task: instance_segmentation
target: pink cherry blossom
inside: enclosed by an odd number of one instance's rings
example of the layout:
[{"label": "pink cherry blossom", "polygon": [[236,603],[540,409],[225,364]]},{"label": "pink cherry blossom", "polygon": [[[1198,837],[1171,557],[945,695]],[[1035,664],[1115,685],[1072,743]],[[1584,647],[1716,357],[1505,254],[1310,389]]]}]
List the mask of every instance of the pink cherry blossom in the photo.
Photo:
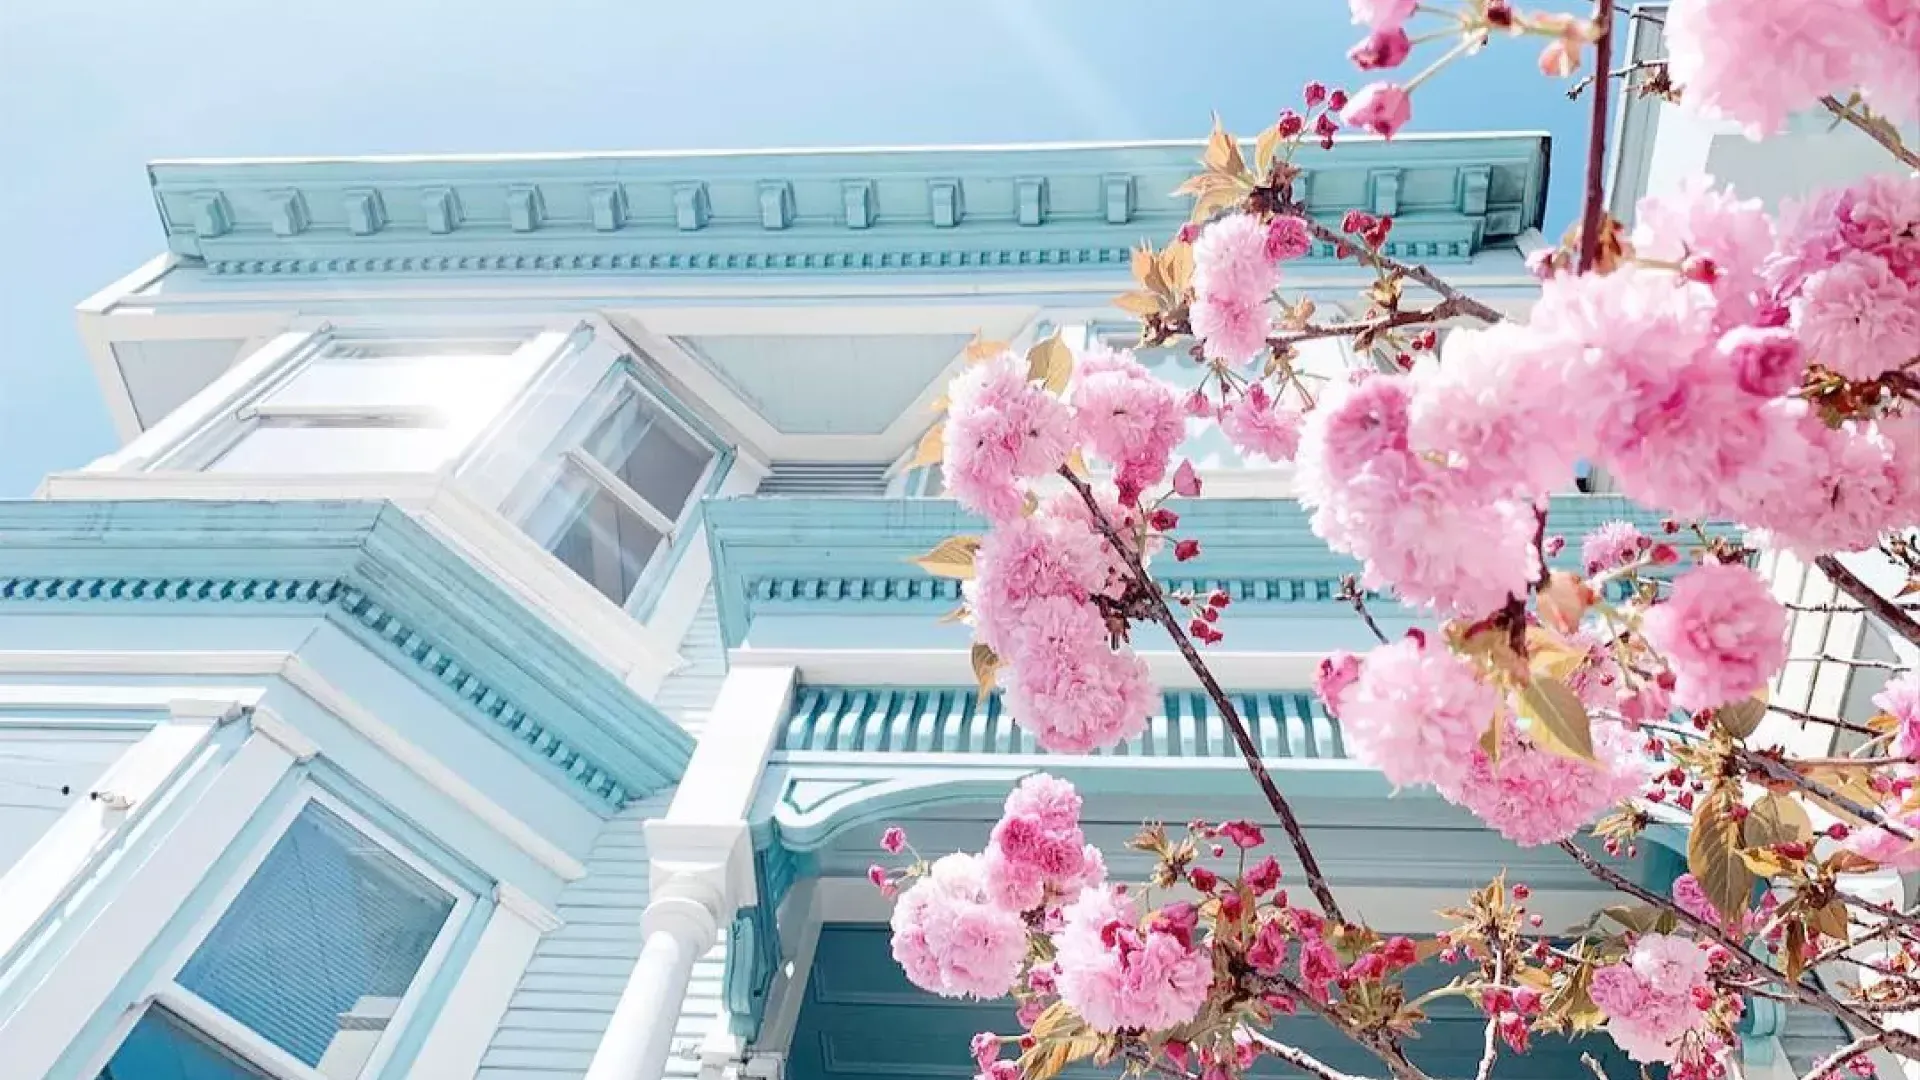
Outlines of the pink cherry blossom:
[{"label": "pink cherry blossom", "polygon": [[1637,527],[1626,521],[1612,521],[1603,524],[1587,535],[1582,541],[1581,556],[1587,573],[1595,574],[1621,567],[1640,558],[1650,543]]},{"label": "pink cherry blossom", "polygon": [[901,895],[891,918],[893,955],[913,984],[943,997],[997,998],[1009,992],[1027,952],[1027,930],[1019,915],[993,902],[986,887],[984,869],[977,856],[953,853],[935,862],[929,873]]},{"label": "pink cherry blossom", "polygon": [[1640,935],[1623,961],[1594,971],[1590,996],[1608,1018],[1607,1031],[1634,1060],[1646,1063],[1672,1061],[1680,1054],[1679,1039],[1702,1026],[1706,1013],[1699,1003],[1700,992],[1709,990],[1707,953],[1700,945],[1686,938],[1660,934]]},{"label": "pink cherry blossom", "polygon": [[1891,752],[1898,756],[1912,757],[1920,754],[1920,673],[1909,671],[1893,677],[1872,700],[1883,713],[1892,717],[1897,724]]},{"label": "pink cherry blossom", "polygon": [[[1862,178],[1839,193],[1833,204],[1834,223],[1839,239],[1854,250],[1884,258],[1895,275],[1910,286],[1920,288],[1920,172],[1901,175],[1877,174]],[[1915,6],[1913,23],[1920,25],[1920,6]]]},{"label": "pink cherry blossom", "polygon": [[1208,355],[1235,363],[1246,363],[1266,349],[1266,337],[1271,327],[1270,300],[1280,276],[1276,261],[1268,255],[1268,225],[1249,214],[1231,214],[1207,225],[1193,246],[1195,299],[1189,313],[1194,334],[1205,343]]},{"label": "pink cherry blossom", "polygon": [[944,433],[944,473],[948,488],[963,505],[997,523],[1020,515],[1023,492],[1018,482],[1051,473],[1064,464],[1071,448],[1072,420],[1070,409],[1060,399],[1027,381],[1027,364],[1009,352],[976,364],[954,380],[949,391],[951,407]]},{"label": "pink cherry blossom", "polygon": [[1716,351],[1724,364],[1733,370],[1736,383],[1744,392],[1761,397],[1771,397],[1785,393],[1800,383],[1805,364],[1798,339],[1787,328],[1740,326],[1729,331],[1716,343]]},{"label": "pink cherry blossom", "polygon": [[1715,187],[1705,175],[1687,178],[1675,192],[1642,198],[1636,206],[1632,241],[1637,255],[1681,264],[1690,258],[1710,260],[1713,270],[1712,291],[1717,301],[1722,326],[1749,321],[1757,310],[1766,285],[1762,270],[1774,247],[1773,225],[1759,200],[1740,200],[1731,189]]},{"label": "pink cherry blossom", "polygon": [[1853,829],[1843,844],[1846,849],[1903,874],[1920,870],[1920,845],[1908,837],[1920,836],[1920,809],[1905,808],[1905,798],[1893,798],[1879,808],[1890,822],[1903,830],[1904,836],[1879,826],[1864,826]]},{"label": "pink cherry blossom", "polygon": [[1306,223],[1299,218],[1285,214],[1276,216],[1268,223],[1264,251],[1266,258],[1275,263],[1301,258],[1310,253],[1313,241]]},{"label": "pink cherry blossom", "polygon": [[1172,386],[1150,375],[1130,353],[1095,344],[1079,353],[1070,399],[1074,409],[1076,431],[1086,449],[1116,465],[1115,481],[1121,490],[1137,492],[1160,482],[1165,477],[1171,452],[1185,435],[1185,421]]},{"label": "pink cherry blossom", "polygon": [[975,578],[968,593],[981,640],[1003,656],[1015,652],[1014,636],[1020,632],[1028,606],[1039,600],[1057,598],[1079,602],[1108,585],[1109,551],[1105,541],[1080,521],[1051,514],[1015,518],[988,532],[975,555]]},{"label": "pink cherry blossom", "polygon": [[1377,30],[1399,28],[1416,12],[1417,0],[1348,0],[1353,22],[1358,25],[1365,25]]},{"label": "pink cherry blossom", "polygon": [[1792,306],[1793,317],[1809,358],[1851,379],[1870,380],[1906,364],[1920,353],[1920,292],[1895,275],[1886,260],[1875,255],[1854,253],[1808,278]]},{"label": "pink cherry blossom", "polygon": [[1411,118],[1412,108],[1410,94],[1397,84],[1376,82],[1367,85],[1355,94],[1342,113],[1342,120],[1350,126],[1365,129],[1390,140]]},{"label": "pink cherry blossom", "polygon": [[1026,779],[1008,796],[1002,817],[995,826],[983,857],[987,889],[999,904],[1013,911],[1024,912],[1077,895],[1082,887],[1100,883],[1100,878],[1090,879],[1087,853],[1093,850],[1086,842],[1079,823],[1081,798],[1070,783],[1042,773]]},{"label": "pink cherry blossom", "polygon": [[1405,62],[1411,52],[1411,40],[1404,29],[1396,27],[1388,30],[1375,30],[1350,49],[1347,55],[1356,68],[1365,71],[1392,69]]},{"label": "pink cherry blossom", "polygon": [[1340,699],[1360,676],[1361,659],[1341,649],[1320,661],[1315,678],[1314,689],[1330,716],[1338,716]]},{"label": "pink cherry blossom", "polygon": [[1613,722],[1595,721],[1592,729],[1596,761],[1590,765],[1525,744],[1512,717],[1504,717],[1501,726],[1501,752],[1497,761],[1476,744],[1467,773],[1456,782],[1440,786],[1443,797],[1469,810],[1512,842],[1524,847],[1559,842],[1596,820],[1606,809],[1637,794],[1645,784],[1650,765],[1638,752],[1638,739]]},{"label": "pink cherry blossom", "polygon": [[1442,647],[1407,638],[1375,649],[1363,659],[1358,680],[1340,696],[1340,720],[1345,741],[1358,759],[1380,770],[1396,788],[1431,782],[1446,787],[1456,787],[1469,773],[1479,740],[1500,707],[1498,695],[1463,662]]},{"label": "pink cherry blossom", "polygon": [[1127,1028],[1164,1029],[1193,1019],[1206,999],[1214,974],[1210,953],[1186,917],[1142,919],[1132,896],[1111,888],[1087,889],[1062,912],[1062,928],[1052,936],[1060,968],[1057,981],[1060,998],[1095,1030],[1112,1032]]},{"label": "pink cherry blossom", "polygon": [[1800,0],[1679,0],[1668,9],[1664,33],[1672,78],[1681,86],[1686,106],[1707,115],[1740,121],[1750,137],[1758,138],[1780,132],[1790,114],[1813,107],[1822,95],[1837,92],[1843,99],[1867,72],[1861,59],[1877,56],[1881,47],[1862,0],[1833,0],[1813,5]]},{"label": "pink cherry blossom", "polygon": [[1157,694],[1142,660],[1129,649],[1111,649],[1104,621],[1091,605],[1060,596],[1031,602],[1022,615],[1022,624],[1001,653],[1008,711],[1033,734],[1042,748],[1055,752],[1082,753],[1111,746],[1140,733],[1158,706]]},{"label": "pink cherry blossom", "polygon": [[1220,416],[1220,428],[1235,447],[1247,454],[1278,462],[1291,460],[1297,450],[1304,416],[1299,410],[1281,404],[1269,394],[1264,384],[1254,383],[1239,397],[1226,406]]},{"label": "pink cherry blossom", "polygon": [[1643,633],[1649,645],[1665,658],[1675,677],[1674,704],[1688,710],[1711,708],[1746,697],[1762,688],[1786,658],[1786,612],[1760,576],[1743,565],[1714,564],[1700,567],[1678,578],[1668,598],[1650,609],[1643,619]]}]

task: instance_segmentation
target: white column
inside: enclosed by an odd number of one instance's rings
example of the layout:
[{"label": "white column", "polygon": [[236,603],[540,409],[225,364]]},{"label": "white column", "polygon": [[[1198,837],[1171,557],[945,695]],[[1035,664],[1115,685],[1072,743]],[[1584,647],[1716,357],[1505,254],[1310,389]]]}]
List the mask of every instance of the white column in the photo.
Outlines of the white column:
[{"label": "white column", "polygon": [[669,882],[669,893],[650,902],[642,921],[644,945],[584,1080],[657,1080],[663,1073],[695,962],[717,942],[724,897],[694,877],[681,877]]},{"label": "white column", "polygon": [[793,667],[741,665],[730,671],[716,699],[703,739],[693,754],[665,817],[645,824],[652,898],[642,917],[643,947],[584,1080],[661,1080],[695,962],[717,943],[720,931],[756,895],[752,841],[747,821],[765,764],[787,715],[797,672]]},{"label": "white column", "polygon": [[474,1076],[542,935],[562,926],[559,916],[515,887],[503,883],[496,886],[492,914],[412,1066],[413,1075],[466,1079]]}]

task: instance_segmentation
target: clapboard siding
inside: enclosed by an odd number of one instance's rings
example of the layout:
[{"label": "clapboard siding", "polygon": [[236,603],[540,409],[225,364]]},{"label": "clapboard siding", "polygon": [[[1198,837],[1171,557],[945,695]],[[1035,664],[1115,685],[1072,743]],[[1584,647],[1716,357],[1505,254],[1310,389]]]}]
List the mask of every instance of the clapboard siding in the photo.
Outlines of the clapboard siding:
[{"label": "clapboard siding", "polygon": [[[605,826],[586,860],[587,875],[566,888],[557,909],[565,925],[541,939],[477,1074],[478,1080],[580,1080],[602,1038],[641,946],[640,919],[648,901],[648,858],[642,824],[666,812],[671,791],[629,805]],[[656,703],[698,738],[725,673],[724,658],[713,596],[709,589],[680,649],[689,664],[665,681]],[[721,1009],[724,942],[696,963],[684,1010],[675,1023],[674,1050],[666,1076],[691,1078],[698,1072],[697,1047],[713,1029]]]}]

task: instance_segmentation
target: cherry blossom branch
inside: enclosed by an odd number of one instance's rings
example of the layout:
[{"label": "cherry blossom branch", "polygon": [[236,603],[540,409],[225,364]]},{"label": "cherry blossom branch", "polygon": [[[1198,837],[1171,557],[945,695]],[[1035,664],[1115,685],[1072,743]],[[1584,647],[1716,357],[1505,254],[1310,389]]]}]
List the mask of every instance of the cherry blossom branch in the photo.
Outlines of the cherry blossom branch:
[{"label": "cherry blossom branch", "polygon": [[[1913,645],[1920,646],[1920,622],[1899,605],[1883,596],[1855,575],[1834,556],[1823,555],[1815,559],[1815,565],[1835,586],[1877,617],[1891,629]],[[1915,161],[1915,167],[1920,169],[1920,161]]]},{"label": "cherry blossom branch", "polygon": [[1376,336],[1387,331],[1404,327],[1444,322],[1455,318],[1477,314],[1471,308],[1479,302],[1463,296],[1444,299],[1430,308],[1387,312],[1374,317],[1341,323],[1311,324],[1297,331],[1292,331],[1267,338],[1267,345],[1277,348],[1312,340],[1336,337]]},{"label": "cherry blossom branch", "polygon": [[1465,293],[1439,277],[1424,265],[1406,263],[1355,243],[1354,239],[1315,219],[1303,205],[1287,197],[1278,205],[1278,212],[1299,219],[1315,239],[1335,246],[1355,249],[1376,266],[1417,283],[1456,307],[1459,315],[1474,318],[1486,323],[1498,323],[1506,318],[1499,311]]},{"label": "cherry blossom branch", "polygon": [[[1577,270],[1580,274],[1590,272],[1597,258],[1604,212],[1604,179],[1611,79],[1601,78],[1595,83],[1590,118],[1583,209]],[[1608,0],[1598,0],[1594,18],[1598,31],[1595,43],[1595,70],[1605,72],[1610,61],[1613,36],[1613,10]]]},{"label": "cherry blossom branch", "polygon": [[1376,621],[1367,607],[1364,592],[1360,589],[1356,576],[1349,573],[1340,579],[1339,592],[1337,598],[1348,602],[1380,644],[1387,644],[1389,640]]},{"label": "cherry blossom branch", "polygon": [[[1664,59],[1639,61],[1608,72],[1605,77],[1609,79],[1618,78],[1627,78],[1638,72],[1657,69],[1664,70],[1669,62]],[[1577,100],[1586,89],[1601,77],[1596,74],[1589,74],[1578,81],[1567,92],[1568,100]]]},{"label": "cherry blossom branch", "polygon": [[1361,1077],[1334,1069],[1306,1052],[1279,1042],[1255,1030],[1245,1029],[1247,1033],[1262,1051],[1320,1080],[1368,1080]]},{"label": "cherry blossom branch", "polygon": [[1901,663],[1870,659],[1841,657],[1823,654],[1809,657],[1790,657],[1787,663],[1804,662],[1831,663],[1861,668],[1899,672],[1908,670],[1909,666]]},{"label": "cherry blossom branch", "polygon": [[1281,973],[1270,977],[1271,983],[1380,1059],[1398,1080],[1433,1080],[1430,1076],[1410,1061],[1396,1041],[1383,1033],[1356,1030],[1334,1009],[1306,991],[1299,983]]},{"label": "cherry blossom branch", "polygon": [[[1499,1013],[1489,1007],[1484,1036],[1483,1054],[1476,1074],[1476,1080],[1490,1080],[1497,1058]],[[1505,972],[1504,968],[1506,949],[1504,939],[1494,950],[1494,984],[1505,982]]]},{"label": "cherry blossom branch", "polygon": [[1338,922],[1347,922],[1291,808],[1280,791],[1239,713],[1200,655],[1173,614],[1159,588],[1130,545],[1126,544],[1097,502],[1090,487],[1069,469],[1063,467],[1059,472],[1077,492],[1105,540],[1122,558],[1134,579],[1148,594],[1152,619],[1164,628],[1214,703],[1300,862],[1309,887],[1326,916]]},{"label": "cherry blossom branch", "polygon": [[1825,1080],[1854,1058],[1885,1043],[1886,1037],[1880,1033],[1861,1037],[1856,1039],[1819,1062],[1801,1080]]},{"label": "cherry blossom branch", "polygon": [[1886,1029],[1867,1014],[1840,1000],[1824,989],[1794,980],[1748,953],[1743,943],[1729,935],[1721,928],[1682,909],[1668,898],[1660,896],[1605,865],[1570,840],[1563,840],[1557,845],[1592,876],[1622,892],[1672,915],[1681,924],[1726,949],[1731,962],[1774,985],[1781,986],[1795,1001],[1812,1006],[1856,1027],[1882,1033],[1887,1048],[1908,1057],[1920,1057],[1920,1036],[1902,1031]]},{"label": "cherry blossom branch", "polygon": [[1875,124],[1868,118],[1831,95],[1820,98],[1822,104],[1831,114],[1866,134],[1909,168],[1920,169],[1920,154],[1905,146],[1895,130],[1890,127]]},{"label": "cherry blossom branch", "polygon": [[1600,1064],[1591,1054],[1583,1053],[1580,1058],[1598,1080],[1610,1080]]}]

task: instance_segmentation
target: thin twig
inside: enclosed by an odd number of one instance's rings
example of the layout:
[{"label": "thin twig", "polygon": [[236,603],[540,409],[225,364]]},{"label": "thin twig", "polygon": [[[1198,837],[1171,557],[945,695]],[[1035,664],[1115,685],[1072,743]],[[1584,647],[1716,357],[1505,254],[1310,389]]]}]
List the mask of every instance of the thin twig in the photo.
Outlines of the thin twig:
[{"label": "thin twig", "polygon": [[1883,1044],[1886,1040],[1883,1034],[1873,1034],[1858,1038],[1819,1062],[1801,1080],[1824,1080],[1852,1059]]},{"label": "thin twig", "polygon": [[[1577,271],[1585,274],[1593,268],[1598,255],[1604,212],[1605,147],[1609,120],[1610,79],[1600,79],[1595,83],[1589,125],[1584,198]],[[1605,71],[1610,60],[1613,37],[1613,10],[1608,0],[1598,0],[1594,19],[1598,32],[1595,43],[1596,70]]]},{"label": "thin twig", "polygon": [[1601,1065],[1591,1054],[1583,1053],[1581,1057],[1582,1062],[1586,1065],[1598,1080],[1609,1080]]},{"label": "thin twig", "polygon": [[1787,663],[1804,662],[1831,663],[1860,668],[1900,672],[1910,670],[1909,665],[1888,661],[1842,657],[1823,654],[1809,657],[1790,657]]},{"label": "thin twig", "polygon": [[1783,973],[1749,954],[1741,941],[1727,934],[1724,929],[1683,910],[1669,898],[1658,895],[1600,862],[1568,839],[1557,844],[1591,875],[1622,892],[1672,915],[1679,923],[1692,929],[1695,934],[1717,943],[1727,950],[1731,963],[1782,988],[1798,1002],[1812,1006],[1858,1028],[1884,1032],[1887,1047],[1905,1056],[1920,1057],[1920,1035],[1884,1028],[1871,1017],[1835,997],[1823,988],[1790,979]]},{"label": "thin twig", "polygon": [[1243,1029],[1264,1052],[1320,1080],[1368,1080],[1361,1077],[1334,1069],[1306,1052],[1279,1042],[1260,1032],[1248,1028]]},{"label": "thin twig", "polygon": [[[1639,61],[1606,73],[1607,78],[1625,78],[1644,70],[1664,69],[1668,62],[1665,58]],[[1595,83],[1599,77],[1597,74],[1589,74],[1578,81],[1567,92],[1567,97],[1571,100],[1577,100],[1587,87]]]},{"label": "thin twig", "polygon": [[1867,118],[1829,94],[1821,99],[1821,103],[1836,117],[1866,134],[1909,168],[1920,169],[1920,154],[1905,146],[1896,133],[1890,129],[1876,126]]},{"label": "thin twig", "polygon": [[[1483,1053],[1476,1075],[1476,1080],[1490,1080],[1497,1058],[1498,1036],[1498,1012],[1489,1008],[1484,1035]],[[1506,948],[1504,939],[1493,949],[1494,969],[1494,983],[1499,984],[1505,981],[1504,967]]]},{"label": "thin twig", "polygon": [[1210,697],[1289,840],[1315,898],[1328,918],[1344,924],[1346,920],[1289,804],[1280,791],[1237,709],[1199,654],[1167,604],[1163,593],[1130,545],[1123,541],[1097,502],[1089,485],[1070,470],[1063,467],[1059,472],[1078,493],[1103,537],[1125,562],[1136,583],[1148,592],[1152,616],[1166,631]]},{"label": "thin twig", "polygon": [[[1788,602],[1781,605],[1788,610],[1800,613],[1862,613],[1869,609],[1853,604],[1801,604]],[[1920,610],[1920,603],[1909,601],[1892,603],[1894,607],[1905,610]]]},{"label": "thin twig", "polygon": [[1360,588],[1356,575],[1344,575],[1340,580],[1338,598],[1348,602],[1380,644],[1386,644],[1390,641],[1367,608],[1364,591]]},{"label": "thin twig", "polygon": [[1497,323],[1506,319],[1499,311],[1474,298],[1440,278],[1424,265],[1407,263],[1370,249],[1313,217],[1304,205],[1287,200],[1277,209],[1280,213],[1297,218],[1304,224],[1311,235],[1322,242],[1354,250],[1376,266],[1421,285],[1458,309],[1458,315],[1474,318],[1486,323]]},{"label": "thin twig", "polygon": [[[1815,560],[1815,566],[1839,589],[1875,615],[1893,631],[1915,646],[1920,646],[1920,622],[1904,609],[1872,588],[1831,555],[1822,555]],[[1915,161],[1915,167],[1920,169],[1920,161]]]}]

